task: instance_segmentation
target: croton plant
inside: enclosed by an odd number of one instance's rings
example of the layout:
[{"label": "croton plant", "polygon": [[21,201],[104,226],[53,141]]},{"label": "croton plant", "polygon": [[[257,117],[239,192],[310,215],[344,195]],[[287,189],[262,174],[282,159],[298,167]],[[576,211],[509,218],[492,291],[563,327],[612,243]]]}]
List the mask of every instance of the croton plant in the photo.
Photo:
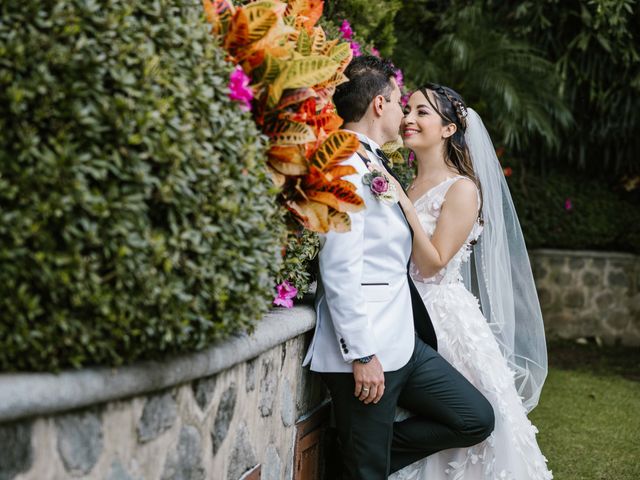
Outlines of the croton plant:
[{"label": "croton plant", "polygon": [[231,0],[203,0],[204,10],[212,32],[228,54],[228,59],[236,65],[247,75],[252,93],[251,110],[257,125],[269,139],[268,164],[273,180],[281,189],[281,202],[303,226],[315,232],[346,231],[350,229],[349,213],[364,209],[364,202],[356,193],[356,186],[342,177],[357,173],[353,167],[341,165],[342,161],[351,156],[360,146],[355,134],[339,129],[342,122],[331,100],[336,86],[347,80],[343,73],[353,54],[349,43],[339,40],[328,40],[323,29],[316,24],[322,13],[323,0],[291,0],[287,2],[262,0],[235,6]]}]

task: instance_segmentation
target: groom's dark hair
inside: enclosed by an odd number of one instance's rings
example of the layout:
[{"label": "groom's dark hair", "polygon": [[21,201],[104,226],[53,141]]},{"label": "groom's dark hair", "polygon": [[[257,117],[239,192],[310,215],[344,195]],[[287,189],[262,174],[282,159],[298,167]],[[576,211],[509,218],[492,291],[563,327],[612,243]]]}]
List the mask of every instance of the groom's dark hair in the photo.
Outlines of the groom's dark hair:
[{"label": "groom's dark hair", "polygon": [[337,86],[333,99],[338,113],[345,123],[358,121],[364,116],[371,101],[378,95],[383,95],[387,101],[390,101],[390,95],[393,88],[390,79],[395,78],[396,74],[393,64],[388,60],[369,55],[354,58],[343,72],[349,80]]}]

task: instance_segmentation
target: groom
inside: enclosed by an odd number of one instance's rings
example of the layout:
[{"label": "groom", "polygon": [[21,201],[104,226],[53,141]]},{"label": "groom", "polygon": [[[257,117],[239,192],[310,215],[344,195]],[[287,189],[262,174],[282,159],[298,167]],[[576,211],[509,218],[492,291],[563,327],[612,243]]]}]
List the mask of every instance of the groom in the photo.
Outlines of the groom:
[{"label": "groom", "polygon": [[[412,233],[399,205],[382,202],[362,180],[370,165],[374,168],[386,162],[379,146],[396,138],[403,115],[400,92],[391,63],[373,56],[362,56],[353,60],[344,73],[350,80],[337,88],[334,99],[339,114],[344,120],[343,127],[358,135],[363,148],[343,163],[356,168],[358,173],[344,178],[357,185],[357,192],[366,202],[366,210],[351,214],[351,230],[347,233],[331,232],[322,236],[319,257],[319,277],[316,298],[317,323],[314,336],[304,363],[321,374],[331,394],[346,480],[385,480],[390,473],[440,450],[474,445],[485,439],[493,431],[494,419],[492,406],[469,382],[437,353],[436,337],[426,309],[408,274],[408,264],[411,252]],[[396,406],[404,407],[416,415],[403,421],[394,423]]]}]

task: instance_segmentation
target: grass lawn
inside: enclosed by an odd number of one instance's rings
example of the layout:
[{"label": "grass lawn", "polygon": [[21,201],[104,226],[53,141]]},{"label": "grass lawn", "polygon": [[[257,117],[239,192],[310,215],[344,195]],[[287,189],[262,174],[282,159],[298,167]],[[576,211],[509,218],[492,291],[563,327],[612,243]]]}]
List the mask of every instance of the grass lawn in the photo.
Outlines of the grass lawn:
[{"label": "grass lawn", "polygon": [[640,480],[640,349],[618,348],[599,348],[594,345],[583,346],[565,343],[550,346],[549,351],[550,372],[544,387],[540,403],[529,417],[539,430],[538,440],[556,480]]}]

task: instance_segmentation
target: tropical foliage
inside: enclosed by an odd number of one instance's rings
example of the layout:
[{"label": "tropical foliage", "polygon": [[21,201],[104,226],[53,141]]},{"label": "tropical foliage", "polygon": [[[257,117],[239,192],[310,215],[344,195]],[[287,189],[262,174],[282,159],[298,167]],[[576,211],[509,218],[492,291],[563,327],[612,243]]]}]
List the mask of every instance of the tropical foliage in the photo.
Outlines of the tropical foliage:
[{"label": "tropical foliage", "polygon": [[385,23],[394,22],[393,32],[371,27],[378,9],[364,9],[358,0],[328,1],[326,9],[336,13],[335,22],[347,17],[358,33],[372,32],[367,40],[383,47],[393,45],[393,51],[385,50],[405,72],[409,84],[415,86],[427,80],[446,84],[460,91],[472,106],[480,111],[494,139],[510,151],[544,170],[561,163],[589,173],[597,172],[618,179],[625,174],[632,179],[640,172],[640,138],[637,134],[640,124],[640,0],[503,1],[489,0],[405,0],[399,9],[387,8]]},{"label": "tropical foliage", "polygon": [[556,248],[622,251],[640,253],[640,209],[627,196],[620,193],[608,182],[601,177],[587,178],[578,176],[567,168],[564,172],[558,171],[542,176],[533,169],[525,171],[521,162],[515,162],[513,173],[507,180],[519,217],[528,248]]},{"label": "tropical foliage", "polygon": [[416,85],[431,81],[449,86],[461,93],[469,105],[479,111],[496,142],[513,150],[524,150],[532,142],[541,142],[549,149],[560,149],[563,128],[571,125],[572,117],[559,92],[560,80],[551,63],[533,46],[522,40],[516,39],[495,17],[488,14],[481,1],[455,1],[444,3],[425,0],[409,0],[395,18],[398,42],[394,55],[395,61],[404,68],[407,78]]},{"label": "tropical foliage", "polygon": [[[553,92],[563,99],[574,116],[574,126],[563,133],[562,147],[548,156],[533,141],[527,146],[531,148],[531,162],[544,163],[546,167],[558,162],[609,177],[618,174],[640,174],[640,137],[638,133],[640,129],[640,0],[572,0],[560,2],[554,0],[490,2],[490,12],[520,41],[527,41],[540,50],[553,66],[554,73],[560,78],[559,88]],[[550,87],[542,84],[538,90]]]},{"label": "tropical foliage", "polygon": [[339,164],[355,152],[359,144],[355,135],[338,129],[342,122],[331,101],[335,87],[346,80],[343,72],[353,55],[348,43],[327,39],[324,30],[316,24],[322,13],[323,2],[319,0],[294,0],[287,3],[270,0],[250,2],[244,5],[234,5],[230,0],[202,0],[206,15],[212,26],[212,33],[226,50],[231,61],[241,66],[250,79],[254,97],[252,108],[255,121],[269,140],[268,163],[275,184],[281,187],[281,202],[305,228],[318,232],[345,231],[350,228],[349,213],[364,209],[364,202],[355,192],[357,187],[342,178],[355,172],[354,168]]},{"label": "tropical foliage", "polygon": [[393,53],[396,42],[394,19],[397,13],[403,6],[403,0],[377,0],[373,9],[371,0],[326,0],[324,15],[322,21],[326,23],[330,22],[340,25],[345,19],[352,25],[360,44],[366,44],[374,46],[384,56],[389,56]]}]

